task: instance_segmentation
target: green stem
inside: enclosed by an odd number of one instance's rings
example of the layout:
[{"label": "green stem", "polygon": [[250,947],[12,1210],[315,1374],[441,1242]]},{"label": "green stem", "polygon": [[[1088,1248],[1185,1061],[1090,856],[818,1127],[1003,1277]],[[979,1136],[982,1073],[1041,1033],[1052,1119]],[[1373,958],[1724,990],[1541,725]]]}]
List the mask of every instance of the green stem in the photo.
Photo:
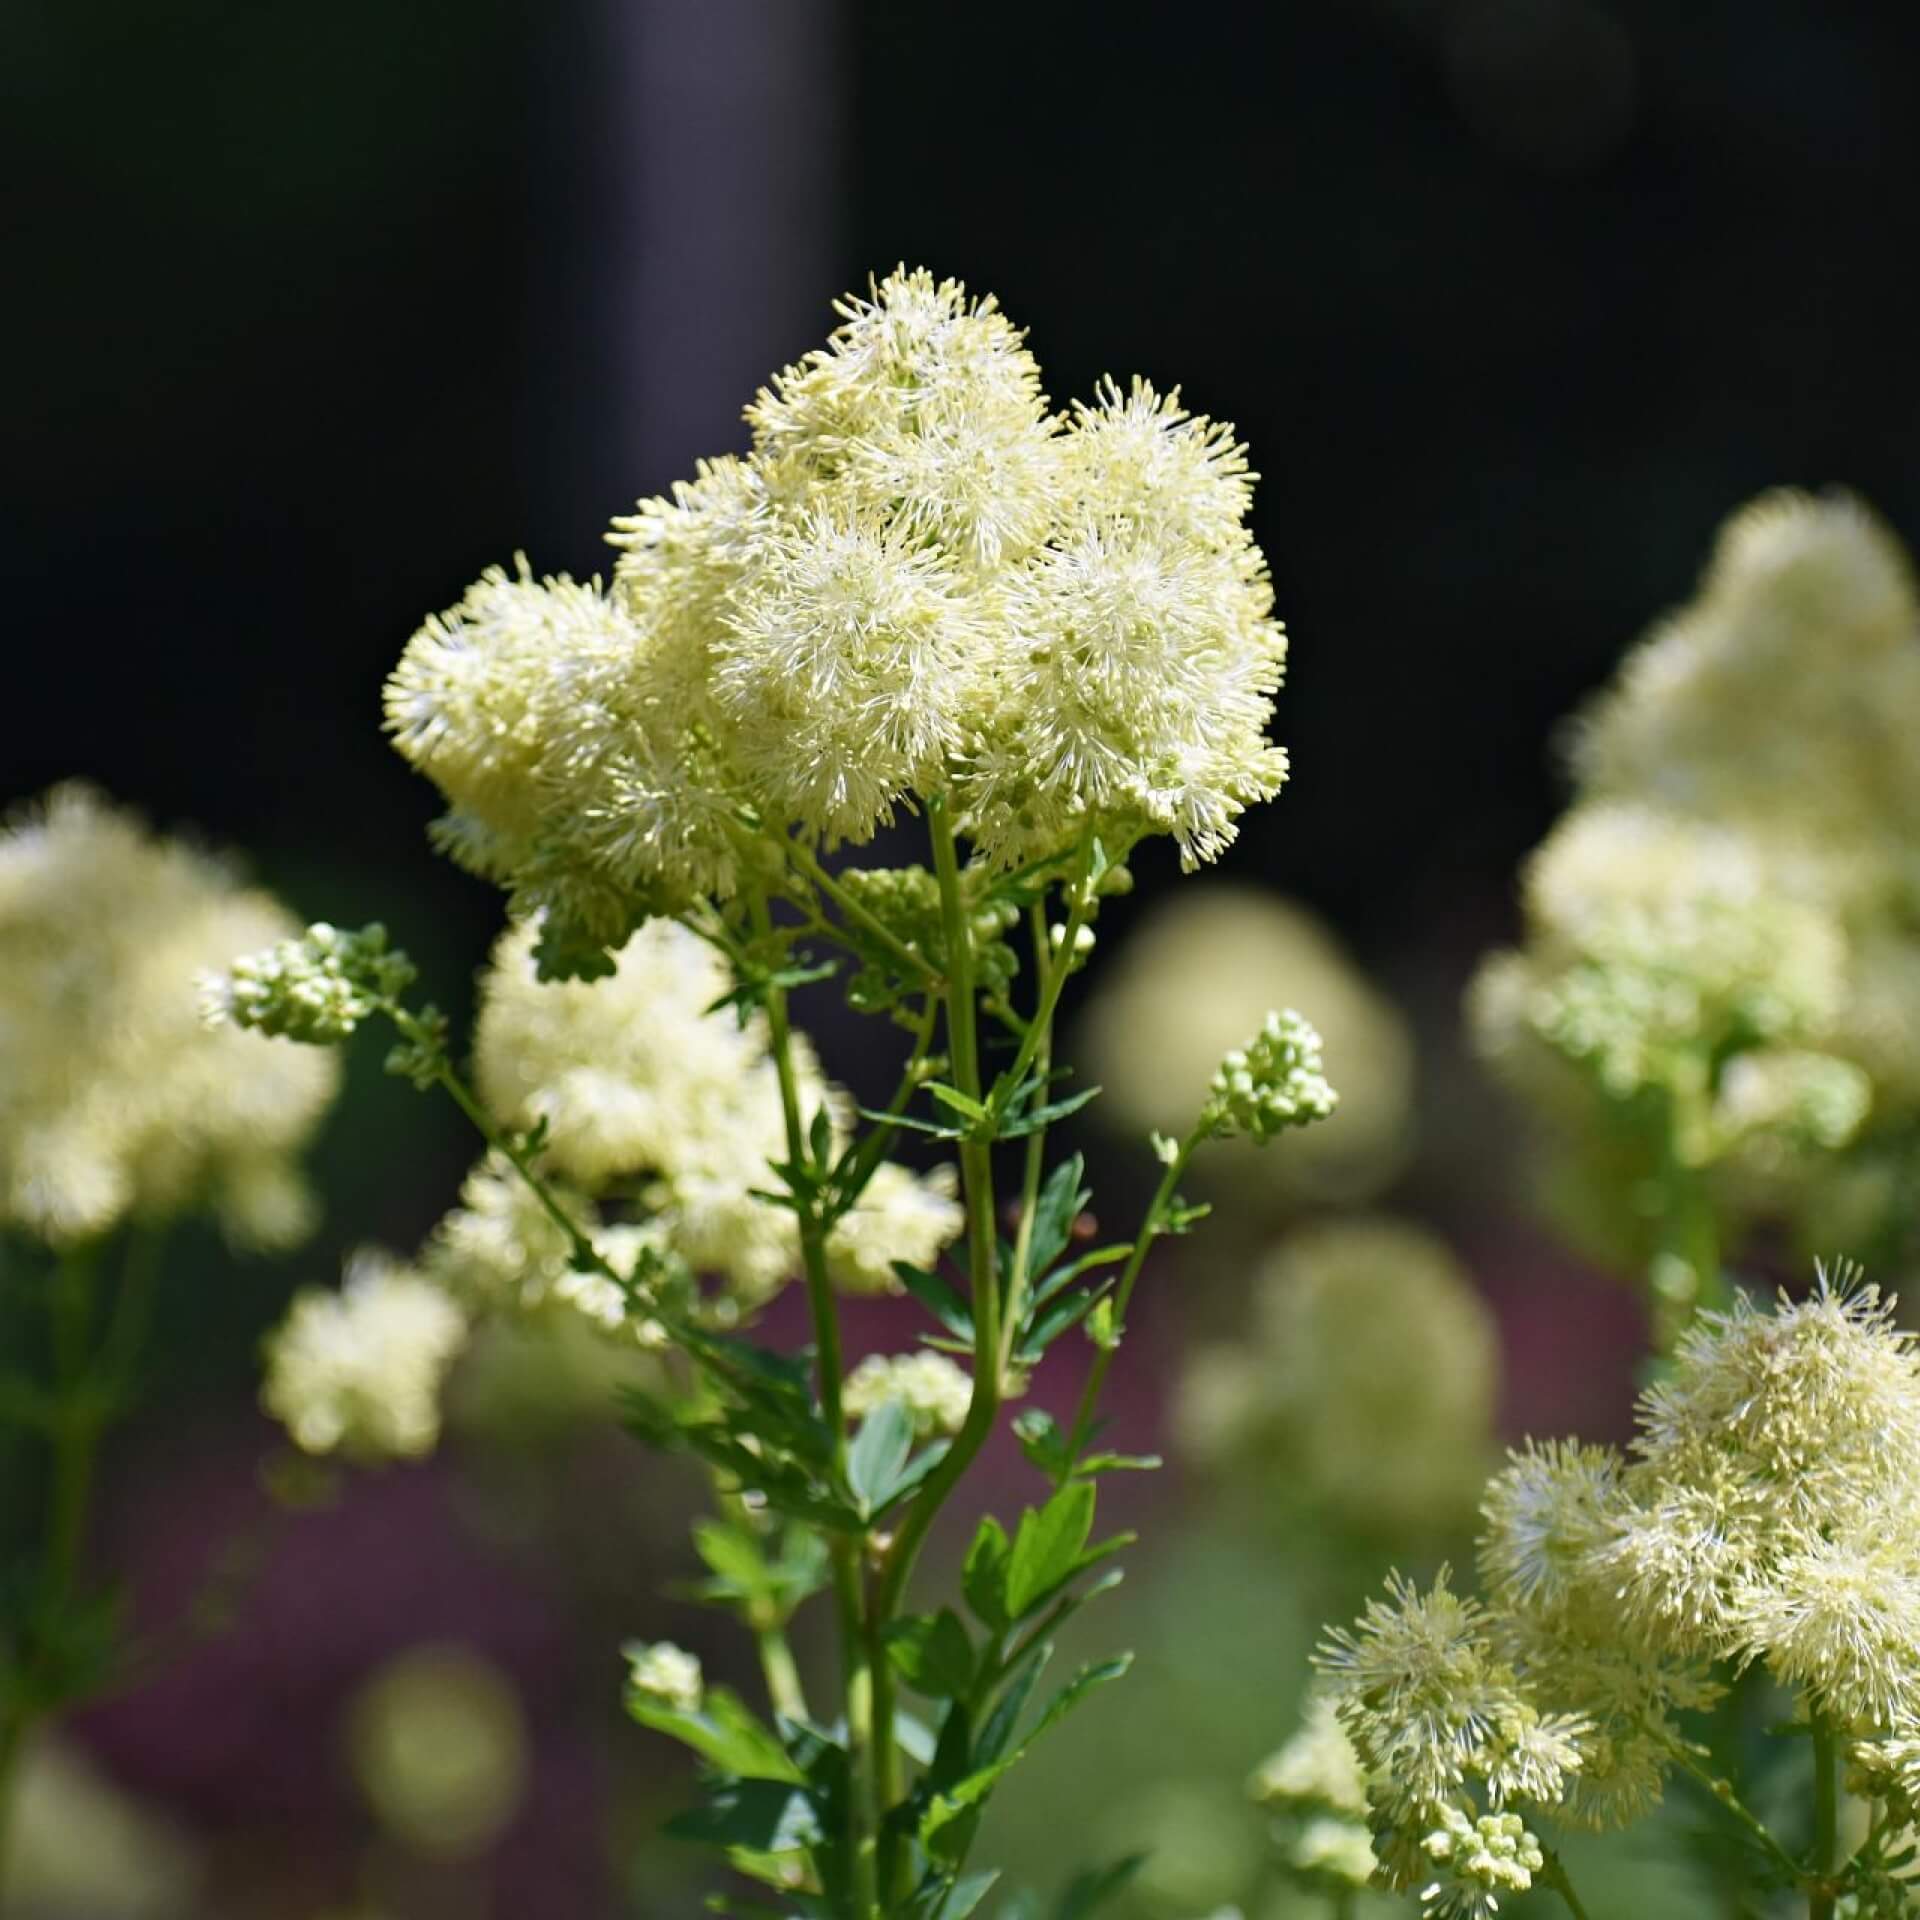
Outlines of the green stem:
[{"label": "green stem", "polygon": [[[899,1610],[914,1564],[938,1513],[991,1435],[1002,1399],[1001,1300],[991,1154],[985,1139],[975,1134],[961,1143],[960,1153],[967,1219],[968,1257],[974,1337],[972,1393],[959,1433],[905,1514],[882,1563],[870,1618],[876,1641]],[[949,962],[945,1007],[952,1075],[959,1091],[978,1101],[981,1087],[970,925],[960,885],[957,848],[945,801],[936,799],[928,807],[928,822],[942,906],[943,938]],[[875,1738],[892,1746],[891,1684],[880,1702],[887,1713]]]},{"label": "green stem", "polygon": [[1835,1903],[1835,1889],[1832,1876],[1837,1863],[1838,1806],[1836,1741],[1832,1721],[1820,1710],[1810,1707],[1809,1716],[1812,1735],[1814,1830],[1808,1899],[1809,1920],[1832,1920]]},{"label": "green stem", "polygon": [[100,1346],[99,1361],[103,1390],[112,1409],[118,1410],[128,1395],[149,1330],[164,1255],[165,1237],[156,1229],[136,1227],[130,1233],[117,1296]]},{"label": "green stem", "polygon": [[62,1257],[51,1306],[57,1411],[53,1434],[53,1464],[50,1526],[42,1605],[51,1615],[68,1605],[78,1576],[103,1411],[96,1383],[90,1377],[89,1344],[94,1318],[94,1284],[101,1244],[94,1241]]},{"label": "green stem", "polygon": [[1590,1920],[1586,1909],[1576,1893],[1559,1854],[1555,1850],[1543,1848],[1545,1866],[1542,1876],[1543,1882],[1558,1894],[1576,1920]]},{"label": "green stem", "polygon": [[831,1203],[836,1220],[855,1204],[899,1135],[898,1120],[922,1082],[931,1040],[941,1006],[938,996],[929,996],[914,1030],[913,1048],[885,1113],[888,1119],[874,1126],[856,1149],[842,1156],[835,1168]]},{"label": "green stem", "polygon": [[1701,1761],[1696,1750],[1689,1746],[1672,1742],[1667,1749],[1675,1765],[1695,1781],[1738,1822],[1775,1864],[1798,1885],[1805,1877],[1800,1864],[1785,1849],[1761,1820],[1741,1800],[1730,1781],[1715,1773]]},{"label": "green stem", "polygon": [[[522,1144],[497,1129],[484,1107],[449,1064],[442,1060],[435,1071],[435,1080],[450,1096],[489,1147],[512,1165],[550,1220],[567,1239],[577,1267],[598,1273],[624,1287],[625,1283],[551,1191]],[[416,1042],[425,1038],[425,1031],[405,1010],[393,1005],[387,1009],[399,1032]]]},{"label": "green stem", "polygon": [[73,1247],[61,1255],[48,1300],[53,1401],[48,1431],[51,1459],[46,1545],[33,1613],[20,1638],[0,1727],[0,1884],[3,1888],[20,1758],[28,1735],[45,1710],[38,1704],[41,1640],[73,1601],[84,1546],[97,1447],[108,1406],[91,1374],[90,1346],[95,1314],[94,1285],[103,1244],[97,1239]]},{"label": "green stem", "polygon": [[867,937],[886,952],[908,975],[917,976],[928,989],[938,994],[945,984],[938,970],[923,955],[899,939],[822,865],[811,849],[796,839],[785,842],[788,856],[814,886],[832,902],[846,919],[858,926]]},{"label": "green stem", "polygon": [[1114,1292],[1111,1323],[1112,1343],[1099,1346],[1087,1376],[1067,1444],[1067,1475],[1089,1441],[1098,1402],[1123,1330],[1131,1295],[1163,1217],[1193,1152],[1205,1136],[1198,1126],[1182,1142],[1156,1188]]},{"label": "green stem", "polygon": [[[1046,1127],[1039,1127],[1027,1136],[1023,1167],[1021,1199],[1009,1276],[1001,1344],[1001,1369],[1004,1374],[1023,1315],[1038,1197],[1044,1171]],[[1048,1005],[1048,993],[1054,972],[1043,902],[1030,907],[1030,926],[1036,976],[1041,1007]],[[1043,1081],[1050,1070],[1052,1054],[1050,1017],[1033,1060]]]},{"label": "green stem", "polygon": [[[893,1617],[919,1550],[939,1510],[992,1431],[1000,1403],[1001,1300],[990,1150],[982,1138],[970,1137],[960,1147],[967,1216],[969,1274],[974,1335],[972,1394],[963,1424],[950,1449],[909,1508],[884,1562],[878,1596],[881,1623]],[[954,1081],[962,1093],[978,1100],[981,1088],[970,932],[960,892],[956,847],[944,801],[934,800],[927,811],[936,871],[941,890],[944,934],[951,962],[946,1003],[948,1033]]]},{"label": "green stem", "polygon": [[[849,1838],[858,1910],[862,1916],[880,1916],[877,1843],[883,1809],[875,1807],[883,1787],[874,1765],[875,1686],[861,1576],[862,1538],[837,1534],[829,1543],[837,1622],[843,1657],[843,1704],[852,1788],[849,1797]],[[848,1454],[843,1396],[844,1365],[836,1301],[832,1289],[816,1191],[810,1184],[798,1210],[800,1248],[815,1349],[817,1393],[831,1435],[835,1465],[843,1478]],[[785,989],[769,986],[765,997],[770,1049],[776,1068],[789,1159],[796,1171],[809,1167],[810,1151],[801,1105]],[[771,920],[765,897],[757,894],[750,902],[758,933],[771,936]]]},{"label": "green stem", "polygon": [[789,1720],[803,1722],[810,1717],[797,1666],[783,1629],[776,1625],[755,1627],[756,1646],[770,1703],[775,1713]]},{"label": "green stem", "polygon": [[[1089,837],[1076,860],[1073,877],[1068,886],[1068,914],[1057,960],[1051,960],[1034,1016],[1028,1026],[1013,1061],[996,1083],[1000,1091],[993,1104],[993,1119],[999,1120],[1043,1049],[1050,1041],[1052,1024],[1064,984],[1074,969],[1075,945],[1079,931],[1086,925],[1093,906],[1094,891],[1090,876],[1093,843]],[[1043,947],[1050,948],[1049,938],[1043,940]]]},{"label": "green stem", "polygon": [[1723,1309],[1730,1300],[1721,1261],[1718,1220],[1703,1166],[1709,1151],[1712,1124],[1707,1062],[1700,1061],[1694,1074],[1677,1082],[1670,1093],[1659,1243],[1649,1283],[1656,1354],[1665,1358],[1697,1313]]}]

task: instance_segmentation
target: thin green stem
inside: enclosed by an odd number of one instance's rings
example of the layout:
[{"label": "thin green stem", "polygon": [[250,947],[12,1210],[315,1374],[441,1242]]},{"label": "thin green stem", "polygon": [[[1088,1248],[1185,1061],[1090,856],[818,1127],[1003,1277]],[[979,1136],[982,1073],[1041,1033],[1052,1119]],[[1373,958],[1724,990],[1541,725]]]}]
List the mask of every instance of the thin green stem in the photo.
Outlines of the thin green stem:
[{"label": "thin green stem", "polygon": [[1833,1920],[1836,1891],[1832,1876],[1837,1863],[1838,1765],[1834,1727],[1828,1716],[1815,1707],[1809,1707],[1809,1718],[1812,1735],[1814,1830],[1808,1889],[1808,1920]]},{"label": "thin green stem", "polygon": [[1543,1848],[1545,1866],[1542,1876],[1543,1882],[1558,1894],[1576,1920],[1590,1920],[1587,1912],[1572,1884],[1562,1859],[1555,1850]]},{"label": "thin green stem", "polygon": [[148,1334],[164,1257],[165,1235],[153,1228],[134,1227],[129,1236],[119,1287],[99,1351],[99,1369],[105,1393],[114,1409],[125,1403]]},{"label": "thin green stem", "polygon": [[68,1249],[60,1258],[48,1298],[52,1393],[48,1438],[51,1451],[46,1542],[34,1612],[22,1634],[0,1724],[0,1884],[3,1888],[20,1758],[28,1735],[44,1711],[39,1702],[42,1641],[74,1600],[84,1548],[97,1448],[109,1406],[92,1374],[91,1346],[95,1317],[95,1282],[104,1243],[96,1239]]},{"label": "thin green stem", "polygon": [[[849,1798],[849,1837],[857,1905],[862,1916],[880,1915],[877,1842],[882,1810],[875,1806],[882,1788],[874,1766],[874,1678],[861,1576],[862,1539],[838,1534],[828,1543],[843,1665],[843,1704],[852,1788]],[[844,1366],[837,1307],[827,1263],[817,1190],[810,1180],[804,1194],[797,1195],[800,1248],[815,1349],[817,1395],[831,1436],[835,1465],[844,1476],[848,1453],[843,1396]],[[770,1050],[776,1067],[789,1160],[796,1172],[810,1168],[811,1155],[801,1103],[785,989],[769,986],[765,996]],[[758,934],[765,939],[773,930],[765,897],[756,894],[750,903]]]},{"label": "thin green stem", "polygon": [[938,970],[919,952],[902,941],[833,876],[803,842],[791,839],[785,843],[788,856],[818,891],[827,897],[847,920],[858,926],[868,939],[887,953],[908,975],[917,976],[931,991],[938,993],[946,984]]},{"label": "thin green stem", "polygon": [[1111,1343],[1099,1346],[1085,1381],[1066,1449],[1068,1474],[1090,1439],[1098,1403],[1121,1336],[1133,1290],[1183,1172],[1205,1134],[1198,1126],[1181,1143],[1165,1169],[1146,1212],[1112,1297]]},{"label": "thin green stem", "polygon": [[[1027,1136],[1024,1158],[1021,1199],[1009,1275],[1001,1347],[1001,1370],[1005,1371],[1023,1315],[1038,1197],[1043,1175],[1047,1129],[1043,1125]],[[1043,903],[1035,902],[1030,909],[1030,929],[1040,1004],[1045,1007],[1054,971]],[[1043,1081],[1050,1070],[1052,1055],[1051,1020],[1034,1055],[1034,1063]]]},{"label": "thin green stem", "polygon": [[1091,914],[1094,892],[1091,877],[1092,842],[1090,837],[1082,846],[1068,890],[1068,915],[1063,927],[1058,957],[1050,964],[1035,1013],[1026,1030],[1013,1061],[996,1083],[1002,1089],[993,1106],[993,1118],[1000,1119],[1045,1045],[1050,1042],[1052,1024],[1062,990],[1073,969],[1077,938]]},{"label": "thin green stem", "polygon": [[783,1628],[773,1625],[755,1627],[755,1643],[770,1703],[775,1713],[789,1720],[804,1722],[810,1717],[798,1669]]},{"label": "thin green stem", "polygon": [[886,1119],[874,1126],[856,1150],[842,1158],[836,1167],[831,1198],[835,1218],[853,1206],[899,1135],[898,1121],[924,1078],[932,1038],[942,1003],[936,996],[929,996],[914,1030],[914,1043],[893,1095],[884,1111]]},{"label": "thin green stem", "polygon": [[[532,1157],[519,1142],[496,1127],[480,1102],[448,1062],[442,1059],[435,1068],[435,1082],[448,1093],[488,1146],[510,1163],[558,1230],[567,1238],[576,1266],[598,1273],[624,1287],[625,1282],[561,1204],[533,1163]],[[404,1037],[421,1044],[430,1038],[423,1027],[402,1008],[391,1004],[386,1011]]]},{"label": "thin green stem", "polygon": [[1743,1802],[1730,1781],[1712,1771],[1700,1758],[1697,1749],[1674,1741],[1667,1749],[1675,1765],[1698,1784],[1743,1827],[1749,1836],[1796,1885],[1802,1884],[1805,1877],[1801,1864],[1792,1857],[1760,1819]]},{"label": "thin green stem", "polygon": [[1701,1058],[1690,1063],[1694,1070],[1677,1081],[1670,1093],[1663,1181],[1661,1232],[1649,1280],[1655,1353],[1666,1358],[1696,1314],[1726,1307],[1729,1297],[1721,1260],[1718,1217],[1704,1169],[1711,1155],[1712,1112],[1709,1062]]},{"label": "thin green stem", "polygon": [[78,1575],[103,1412],[96,1382],[90,1378],[89,1347],[95,1314],[94,1285],[101,1248],[95,1241],[68,1253],[61,1261],[51,1305],[57,1415],[53,1433],[53,1462],[50,1523],[42,1603],[49,1615],[68,1605]]},{"label": "thin green stem", "polygon": [[[899,1609],[919,1553],[939,1512],[994,1430],[1002,1393],[1001,1296],[991,1154],[986,1139],[976,1134],[961,1142],[960,1153],[967,1220],[968,1258],[974,1338],[972,1391],[966,1415],[948,1451],[909,1506],[883,1559],[869,1617],[876,1646]],[[946,804],[937,798],[928,807],[928,823],[941,899],[943,939],[949,963],[945,1007],[952,1076],[960,1092],[978,1101],[981,1085],[971,929],[961,888],[956,841]],[[876,1738],[890,1749],[893,1741],[890,1674],[881,1698],[882,1716]]]},{"label": "thin green stem", "polygon": [[[908,1509],[884,1562],[877,1597],[878,1616],[883,1625],[897,1609],[917,1555],[940,1509],[991,1433],[1001,1400],[1001,1303],[991,1157],[986,1142],[976,1136],[960,1143],[968,1228],[969,1273],[974,1336],[972,1395],[964,1421],[949,1450]],[[943,930],[951,963],[945,1006],[954,1082],[962,1093],[978,1100],[981,1088],[970,932],[961,895],[955,841],[944,801],[929,804],[928,819],[942,901]]]}]

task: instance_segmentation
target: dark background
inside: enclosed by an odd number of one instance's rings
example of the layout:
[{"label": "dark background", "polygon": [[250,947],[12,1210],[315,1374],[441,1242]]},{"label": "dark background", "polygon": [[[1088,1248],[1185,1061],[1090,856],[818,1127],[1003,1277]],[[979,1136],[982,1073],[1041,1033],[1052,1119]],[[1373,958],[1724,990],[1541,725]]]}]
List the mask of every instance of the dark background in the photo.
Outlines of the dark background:
[{"label": "dark background", "polygon": [[416,621],[521,546],[541,569],[595,570],[606,517],[742,436],[736,413],[754,379],[822,334],[833,295],[903,257],[994,290],[1030,335],[1059,399],[1137,369],[1238,422],[1265,477],[1256,513],[1296,649],[1277,732],[1295,751],[1296,787],[1251,825],[1235,862],[1322,903],[1365,949],[1424,941],[1469,898],[1497,900],[1553,805],[1547,731],[1649,615],[1684,592],[1718,518],[1764,484],[1854,484],[1908,534],[1920,529],[1913,449],[1920,339],[1920,34],[1907,11],[1812,0],[1389,0],[1196,9],[1048,3],[835,7],[822,0],[512,5],[509,0],[338,0],[328,7],[11,0],[0,19],[0,199],[8,241],[0,543],[7,664],[0,769],[14,792],[83,770],[154,811],[283,860],[377,869],[418,898],[418,917],[489,926],[494,902],[429,858],[417,834],[434,801],[379,742],[378,683]]},{"label": "dark background", "polygon": [[[1264,477],[1255,514],[1295,649],[1275,732],[1294,752],[1294,786],[1250,821],[1227,869],[1310,900],[1422,1017],[1430,1109],[1466,1083],[1453,1036],[1458,989],[1481,949],[1510,930],[1512,872],[1560,804],[1549,737],[1647,619],[1685,594],[1720,518],[1766,485],[1854,485],[1909,539],[1918,535],[1920,32],[1908,10],[1815,0],[1360,0],[1236,7],[748,0],[350,0],[296,7],[245,0],[9,0],[0,11],[0,660],[0,798],[83,773],[162,822],[238,847],[307,916],[388,920],[456,1005],[498,922],[498,897],[429,854],[434,795],[381,742],[379,684],[417,620],[522,547],[539,570],[595,571],[607,517],[744,437],[737,412],[759,378],[824,335],[834,295],[903,259],[993,290],[1029,335],[1059,401],[1136,370],[1237,422]],[[364,1063],[323,1154],[332,1243],[411,1240],[441,1211],[468,1148],[455,1127]],[[560,1615],[400,1606],[362,1580],[296,1628],[307,1666],[281,1703],[330,1699],[378,1648],[425,1632],[478,1637],[511,1669],[610,1689]],[[321,1858],[328,1774],[261,1775],[274,1728],[201,1761],[133,1715],[96,1732],[121,1772],[211,1826],[247,1826]],[[177,1271],[161,1372],[174,1406],[246,1405],[251,1351],[293,1277],[216,1287]],[[314,1569],[430,1536],[445,1508],[395,1481],[305,1545]],[[245,1487],[249,1446],[226,1436],[176,1476],[204,1517]],[[607,1896],[590,1869],[575,1893],[536,1850],[519,1911],[597,1914]],[[605,1785],[564,1741],[545,1790],[587,1803]],[[216,1666],[171,1705],[186,1722],[244,1683]],[[408,1590],[474,1592],[468,1542]],[[228,1861],[221,1913],[282,1912]],[[655,1576],[610,1568],[594,1601],[610,1618]],[[399,1900],[400,1919],[481,1908],[442,1891]],[[151,1573],[159,1547],[122,1527],[124,1552]],[[1140,899],[1171,877],[1149,854]]]}]

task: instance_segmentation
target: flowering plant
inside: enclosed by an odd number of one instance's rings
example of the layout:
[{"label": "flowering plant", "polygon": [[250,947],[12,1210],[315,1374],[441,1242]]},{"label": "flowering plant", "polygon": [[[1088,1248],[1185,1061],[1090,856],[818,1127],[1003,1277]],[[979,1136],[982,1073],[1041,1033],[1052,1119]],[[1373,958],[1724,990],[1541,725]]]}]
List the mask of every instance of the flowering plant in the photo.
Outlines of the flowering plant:
[{"label": "flowering plant", "polygon": [[[990,302],[903,270],[842,308],[843,326],[748,407],[755,445],[615,523],[611,587],[495,569],[412,640],[387,689],[394,742],[446,795],[439,845],[508,890],[512,921],[484,978],[471,1083],[382,929],[309,928],[208,981],[212,1017],[250,1031],[327,1045],[377,1016],[396,1031],[393,1070],[453,1095],[486,1143],[459,1204],[411,1263],[363,1255],[340,1293],[304,1296],[273,1345],[266,1398],[303,1447],[379,1456],[432,1445],[437,1387],[471,1316],[498,1311],[580,1313],[636,1363],[627,1417],[645,1440],[706,1467],[717,1507],[697,1531],[708,1602],[737,1616],[760,1653],[767,1712],[704,1680],[698,1661],[666,1643],[630,1648],[630,1710],[701,1757],[706,1797],[674,1827],[776,1890],[781,1913],[962,1920],[995,1879],[966,1869],[984,1807],[1032,1741],[1124,1670],[1124,1656],[1085,1667],[1029,1714],[1059,1627],[1118,1575],[1107,1564],[1129,1536],[1094,1537],[1098,1477],[1154,1464],[1100,1446],[1099,1400],[1149,1248],[1199,1217],[1177,1191],[1192,1154],[1216,1139],[1264,1141],[1332,1111],[1316,1033],[1298,1014],[1276,1013],[1225,1059],[1186,1130],[1155,1141],[1163,1174],[1131,1239],[1088,1248],[1081,1160],[1048,1161],[1049,1129],[1091,1099],[1054,1056],[1056,1011],[1140,839],[1168,834],[1188,868],[1222,853],[1244,808],[1278,791],[1286,759],[1264,736],[1285,655],[1263,561],[1244,524],[1253,479],[1234,435],[1141,382],[1050,415],[1024,341]],[[1011,1525],[979,1521],[955,1604],[914,1607],[909,1589],[928,1534],[1027,1379],[1077,1329],[1093,1349],[1076,1416],[1064,1426],[1032,1408],[1012,1424],[1047,1491]],[[837,974],[849,1005],[897,1037],[897,1086],[883,1107],[862,1108],[826,1079],[789,1003]],[[924,1350],[846,1364],[841,1293],[906,1291],[929,1316]],[[809,1701],[786,1639],[796,1609],[829,1592],[842,1662],[832,1706]],[[778,1352],[749,1337],[758,1311],[793,1276],[805,1287],[811,1346]],[[927,865],[830,865],[905,814],[922,823]],[[919,1174],[889,1157],[910,1138],[958,1165]],[[1087,1912],[1113,1873],[1070,1891],[1066,1912]]]}]

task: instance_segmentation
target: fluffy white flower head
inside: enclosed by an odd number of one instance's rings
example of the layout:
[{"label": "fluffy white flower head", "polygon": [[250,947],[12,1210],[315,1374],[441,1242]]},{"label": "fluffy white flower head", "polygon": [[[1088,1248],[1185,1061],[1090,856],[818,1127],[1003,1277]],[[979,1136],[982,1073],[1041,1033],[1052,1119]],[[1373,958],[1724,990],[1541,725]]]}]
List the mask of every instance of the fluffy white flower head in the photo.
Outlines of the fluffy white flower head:
[{"label": "fluffy white flower head", "polygon": [[297,1295],[284,1322],[269,1341],[263,1403],[301,1449],[318,1454],[342,1452],[364,1459],[409,1458],[430,1453],[439,1435],[441,1382],[467,1337],[466,1317],[441,1286],[375,1251],[363,1251],[350,1258],[339,1290],[307,1289]]}]

